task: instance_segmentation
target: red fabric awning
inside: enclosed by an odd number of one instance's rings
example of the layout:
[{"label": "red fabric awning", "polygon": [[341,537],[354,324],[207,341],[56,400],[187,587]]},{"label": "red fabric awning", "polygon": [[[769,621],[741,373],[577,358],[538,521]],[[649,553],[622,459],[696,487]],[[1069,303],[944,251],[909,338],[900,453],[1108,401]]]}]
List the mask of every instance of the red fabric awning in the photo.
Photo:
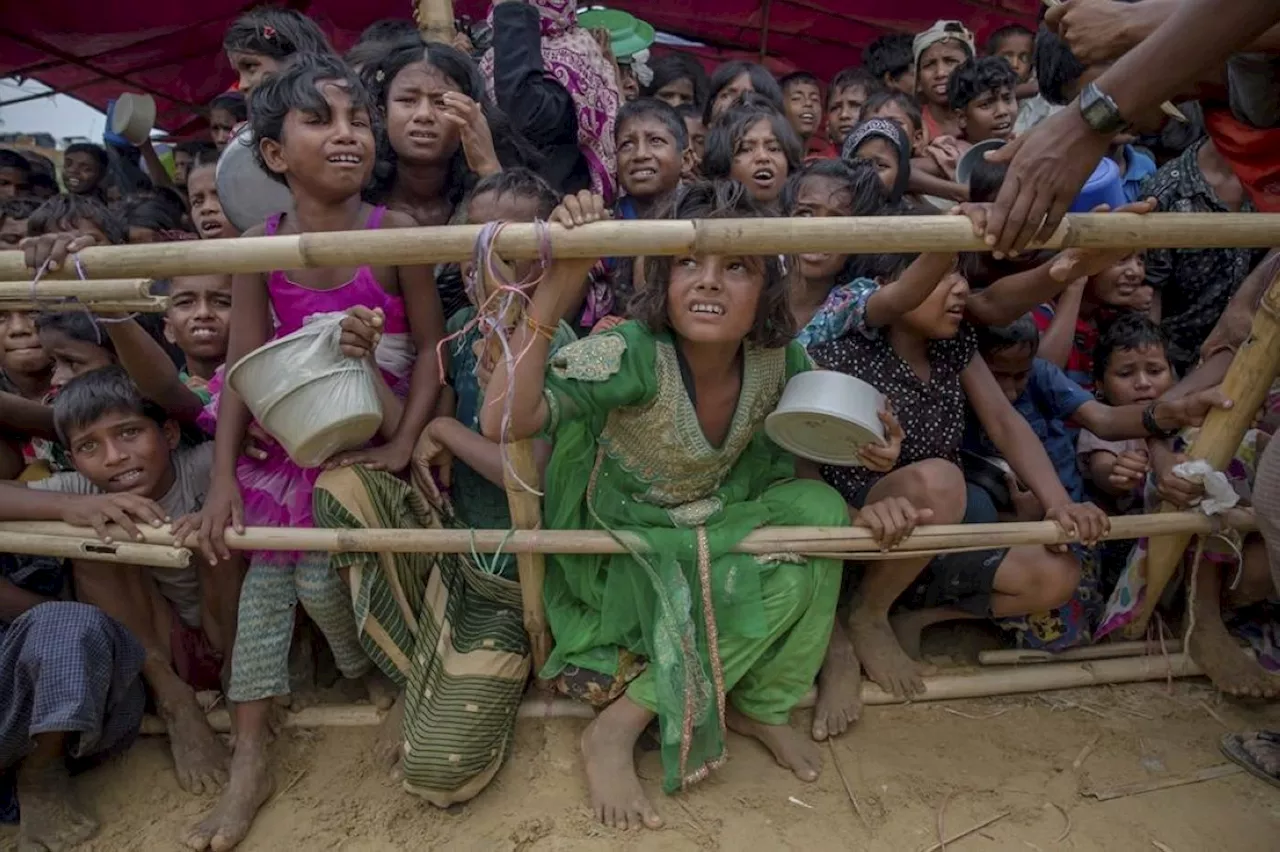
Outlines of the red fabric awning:
[{"label": "red fabric awning", "polygon": [[[157,98],[158,124],[180,135],[201,126],[200,108],[235,80],[221,48],[222,34],[230,22],[247,7],[244,1],[214,0],[136,4],[105,3],[82,0],[43,0],[31,3],[8,3],[0,23],[0,76],[30,77],[99,108],[123,91],[147,92]],[[826,79],[845,66],[858,64],[862,47],[886,31],[917,33],[939,18],[961,18],[981,39],[997,27],[1013,21],[1034,27],[1037,0],[921,0],[908,4],[892,0],[661,0],[657,3],[634,0],[610,0],[608,5],[629,10],[664,31],[707,44],[709,49],[695,51],[714,58],[740,54],[758,59],[763,42],[773,70],[807,69]],[[366,25],[383,18],[408,16],[410,0],[289,0],[289,4],[315,18],[340,50],[349,46]],[[455,0],[455,11],[479,18],[487,11],[487,0]]]}]

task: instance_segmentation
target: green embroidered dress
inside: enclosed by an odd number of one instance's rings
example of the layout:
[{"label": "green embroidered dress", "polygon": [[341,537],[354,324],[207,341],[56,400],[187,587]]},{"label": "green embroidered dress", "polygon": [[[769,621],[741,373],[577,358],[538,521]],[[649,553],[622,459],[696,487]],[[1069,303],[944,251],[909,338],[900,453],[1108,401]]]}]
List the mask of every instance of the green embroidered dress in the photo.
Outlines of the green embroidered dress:
[{"label": "green embroidered dress", "polygon": [[775,407],[788,378],[811,367],[801,344],[775,349],[746,346],[740,399],[728,435],[720,448],[711,445],[701,430],[672,339],[630,321],[609,332],[588,337],[561,349],[550,361],[545,387],[555,448],[546,473],[545,528],[629,530],[643,535],[650,552],[625,555],[564,555],[548,557],[545,603],[556,646],[541,676],[566,680],[586,670],[613,679],[605,698],[622,693],[659,714],[666,790],[671,791],[701,779],[724,759],[724,700],[748,716],[768,724],[782,724],[813,682],[823,658],[835,612],[841,577],[840,562],[783,555],[767,559],[728,551],[751,531],[764,525],[847,525],[844,499],[822,482],[794,479],[794,459],[764,435],[763,420]]}]

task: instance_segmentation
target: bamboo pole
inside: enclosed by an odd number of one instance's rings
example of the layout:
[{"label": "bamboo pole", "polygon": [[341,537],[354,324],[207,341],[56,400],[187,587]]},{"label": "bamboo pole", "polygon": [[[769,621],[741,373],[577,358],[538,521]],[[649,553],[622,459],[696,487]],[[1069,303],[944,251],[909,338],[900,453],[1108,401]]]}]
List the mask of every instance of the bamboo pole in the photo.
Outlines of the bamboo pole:
[{"label": "bamboo pole", "polygon": [[416,0],[414,7],[415,19],[424,40],[430,42],[450,44],[455,37],[454,14],[452,0]]},{"label": "bamboo pole", "polygon": [[184,568],[189,566],[190,551],[172,546],[124,541],[109,543],[90,537],[92,532],[84,528],[70,528],[78,530],[75,536],[24,532],[0,531],[0,551],[17,554],[46,555],[69,559],[105,562],[153,567]]},{"label": "bamboo pole", "polygon": [[[1223,394],[1235,403],[1230,410],[1211,410],[1185,455],[1192,459],[1205,459],[1215,470],[1222,471],[1234,455],[1247,431],[1252,425],[1280,368],[1280,273],[1276,274],[1264,294],[1254,317],[1250,334],[1233,359],[1220,386]],[[1143,630],[1190,542],[1191,536],[1189,532],[1150,541],[1146,556],[1146,585],[1143,606],[1129,629],[1136,632]],[[1164,501],[1159,512],[1173,512],[1175,507]]]},{"label": "bamboo pole", "polygon": [[[917,251],[986,251],[990,248],[974,235],[970,221],[960,216],[771,218],[685,221],[665,220],[606,221],[568,230],[552,225],[551,242],[555,257],[644,256],[742,252],[744,245],[757,254],[791,254],[807,252],[870,253]],[[366,265],[418,265],[467,260],[473,251],[480,225],[312,233],[220,241],[195,241],[87,248],[78,254],[87,278],[173,277],[187,275],[264,272],[273,270]],[[1122,214],[1070,214],[1043,248],[1266,247],[1280,244],[1280,214]],[[507,260],[539,258],[540,244],[534,224],[510,224],[498,238],[494,249]],[[0,253],[0,280],[22,280],[32,276],[19,252]],[[77,274],[69,263],[45,277],[74,278]]]},{"label": "bamboo pole", "polygon": [[64,301],[0,300],[0,311],[55,312],[78,311],[86,311],[97,314],[162,313],[168,309],[168,300],[164,298],[132,299],[115,301],[100,301],[94,297],[90,296],[86,298],[74,298]]},{"label": "bamboo pole", "polygon": [[[506,464],[503,469],[504,484],[513,527],[518,530],[536,530],[541,528],[541,497],[538,491],[541,479],[534,453],[533,439],[505,443]],[[516,557],[519,581],[521,586],[523,621],[529,639],[534,673],[540,672],[551,652],[553,640],[546,617],[543,590],[545,575],[545,554],[532,552],[517,552]],[[499,284],[491,275],[495,267],[506,275],[508,280],[515,280],[511,270],[497,257],[483,268],[485,297],[498,292]],[[521,302],[512,298],[503,316],[495,317],[499,328],[510,329],[525,318]],[[495,364],[503,355],[502,342],[495,328],[491,329],[485,344],[486,363]]]},{"label": "bamboo pole", "polygon": [[[643,540],[633,533],[573,530],[518,530],[302,529],[249,526],[242,535],[229,530],[224,537],[231,550],[261,550],[359,552],[519,553],[620,554],[630,549],[646,550]],[[939,525],[920,527],[892,553],[908,550],[920,553],[944,552],[958,541],[963,548],[980,545],[985,548],[1070,543],[1068,536],[1053,522]],[[733,548],[733,552],[757,554],[819,552],[847,552],[855,559],[882,552],[867,530],[848,527],[769,527],[754,531]],[[1248,531],[1257,529],[1250,510],[1231,510],[1221,522],[1193,512],[1113,517],[1107,540],[1160,536],[1183,532],[1209,533],[1224,527]],[[56,522],[0,522],[0,532],[84,538],[87,529]],[[145,543],[173,546],[174,541],[167,527],[158,528],[138,527]],[[124,538],[124,533],[112,527],[111,535]]]},{"label": "bamboo pole", "polygon": [[1057,653],[1027,649],[1004,649],[980,651],[978,657],[980,665],[1005,665],[1049,663],[1111,659],[1160,654],[1164,652],[1177,653],[1182,651],[1182,640],[1169,640],[1163,650],[1157,641],[1132,641],[1108,642],[1096,645],[1071,648]]},{"label": "bamboo pole", "polygon": [[119,301],[150,298],[153,281],[147,278],[127,279],[99,279],[86,283],[79,280],[60,280],[42,279],[34,284],[28,275],[28,280],[0,281],[0,301],[40,301],[45,299],[88,298],[106,301]]},{"label": "bamboo pole", "polygon": [[[924,677],[925,692],[910,699],[910,703],[958,700],[1107,685],[1190,677],[1202,674],[1200,669],[1187,655],[1175,654],[1168,657],[1110,659],[1088,663],[1002,668]],[[287,714],[282,722],[284,728],[369,727],[380,725],[385,714],[370,705],[325,705]],[[525,698],[517,712],[517,717],[538,719],[559,718],[592,719],[596,713],[590,705],[564,698],[548,698],[532,695]],[[865,680],[862,684],[862,703],[866,706],[881,706],[908,703],[906,699],[888,693]],[[214,731],[230,731],[230,717],[226,710],[214,710],[207,716]],[[144,718],[141,732],[145,735],[164,735],[167,729],[161,719],[149,716]],[[811,690],[794,708],[805,709],[815,705],[815,692]]]}]

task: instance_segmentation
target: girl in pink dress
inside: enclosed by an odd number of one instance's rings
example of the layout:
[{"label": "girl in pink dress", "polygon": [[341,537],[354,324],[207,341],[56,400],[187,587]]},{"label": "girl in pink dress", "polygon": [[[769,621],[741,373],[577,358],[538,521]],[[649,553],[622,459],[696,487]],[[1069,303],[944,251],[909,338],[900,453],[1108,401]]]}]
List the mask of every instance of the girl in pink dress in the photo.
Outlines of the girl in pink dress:
[{"label": "girl in pink dress", "polygon": [[[384,404],[384,442],[332,458],[328,465],[360,464],[393,472],[404,470],[440,390],[436,345],[445,333],[440,302],[429,267],[364,266],[353,269],[304,269],[234,275],[229,365],[273,339],[292,333],[317,314],[343,313],[343,351],[374,357],[389,388],[404,401]],[[296,605],[300,602],[326,638],[345,678],[372,677],[376,671],[357,640],[350,592],[325,553],[254,552],[241,594],[228,697],[235,704],[236,742],[228,786],[215,810],[185,838],[192,849],[229,848],[240,841],[272,786],[265,757],[271,699],[289,692],[288,659]],[[374,103],[357,78],[337,59],[328,55],[299,55],[287,68],[256,86],[248,106],[264,170],[289,187],[297,213],[272,216],[264,226],[245,232],[246,237],[414,226],[407,215],[362,203],[361,192],[371,176],[375,159]],[[203,512],[176,527],[175,534],[192,530],[207,558],[223,561],[230,556],[222,535],[228,526],[310,526],[313,487],[322,470],[298,468],[275,441],[262,441],[262,452],[241,455],[252,419],[244,403],[217,375],[209,385],[215,396],[207,415],[216,422],[214,470]],[[380,695],[385,709],[393,696]]]}]

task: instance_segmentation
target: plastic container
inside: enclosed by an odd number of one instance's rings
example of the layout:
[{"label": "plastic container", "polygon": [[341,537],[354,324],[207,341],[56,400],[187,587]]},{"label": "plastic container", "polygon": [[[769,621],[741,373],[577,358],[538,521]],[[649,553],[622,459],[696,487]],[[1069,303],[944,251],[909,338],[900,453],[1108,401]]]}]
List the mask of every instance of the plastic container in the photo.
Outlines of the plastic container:
[{"label": "plastic container", "polygon": [[878,415],[884,406],[884,397],[878,390],[857,378],[839,372],[815,370],[797,374],[787,383],[776,410],[766,418],[765,430],[775,443],[798,456],[823,464],[839,466],[861,466],[859,452],[864,445],[884,442],[884,429]]},{"label": "plastic container", "polygon": [[996,139],[988,139],[974,145],[963,155],[957,163],[956,172],[956,182],[962,185],[968,185],[971,176],[974,168],[984,157],[987,152],[997,150],[1006,144],[1004,140]]},{"label": "plastic container", "polygon": [[149,139],[153,128],[157,113],[155,100],[149,95],[143,94],[124,93],[111,106],[110,123],[110,131],[132,145],[137,146]]},{"label": "plastic container", "polygon": [[1100,204],[1107,204],[1114,210],[1128,203],[1124,193],[1123,184],[1118,165],[1109,158],[1103,158],[1082,188],[1070,207],[1070,213],[1088,213]]},{"label": "plastic container", "polygon": [[597,8],[580,12],[577,18],[579,26],[585,29],[605,29],[609,31],[612,50],[615,57],[620,60],[625,59],[651,46],[655,39],[655,30],[652,25],[624,11],[613,9]]},{"label": "plastic container", "polygon": [[253,150],[255,143],[249,125],[245,124],[232,137],[215,166],[215,180],[220,203],[229,222],[242,232],[261,224],[274,213],[293,211],[293,201],[287,187],[273,178],[258,163]]},{"label": "plastic container", "polygon": [[374,382],[380,381],[370,363],[343,355],[339,347],[341,313],[321,315],[296,332],[269,343],[245,356],[227,371],[226,382],[244,401],[260,425],[282,445],[292,460],[302,468],[318,467],[337,452],[362,446],[376,434],[383,417]]}]

